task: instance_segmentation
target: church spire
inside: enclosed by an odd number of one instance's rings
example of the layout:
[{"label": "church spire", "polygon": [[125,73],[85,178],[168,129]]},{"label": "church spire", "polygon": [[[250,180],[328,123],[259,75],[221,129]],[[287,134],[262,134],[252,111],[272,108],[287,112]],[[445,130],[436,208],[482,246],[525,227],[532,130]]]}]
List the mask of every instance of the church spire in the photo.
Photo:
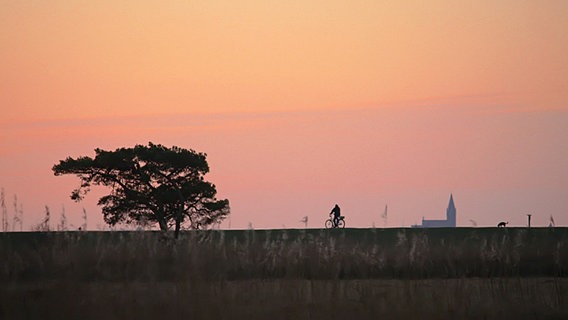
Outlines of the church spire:
[{"label": "church spire", "polygon": [[450,194],[450,198],[447,210],[446,209],[446,213],[447,221],[450,227],[456,227],[456,209],[454,204],[453,195],[454,194]]},{"label": "church spire", "polygon": [[453,198],[453,194],[450,194],[450,198],[449,202],[448,209],[451,208],[455,209],[454,201]]}]

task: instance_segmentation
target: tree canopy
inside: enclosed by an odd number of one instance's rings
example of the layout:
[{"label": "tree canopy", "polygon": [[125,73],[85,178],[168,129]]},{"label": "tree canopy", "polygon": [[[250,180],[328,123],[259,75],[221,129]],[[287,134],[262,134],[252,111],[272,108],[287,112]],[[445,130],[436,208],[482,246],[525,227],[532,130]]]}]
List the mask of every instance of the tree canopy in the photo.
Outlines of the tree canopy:
[{"label": "tree canopy", "polygon": [[209,172],[206,154],[173,146],[170,148],[150,142],[147,146],[139,144],[132,148],[120,148],[113,151],[95,149],[96,156],[93,158],[86,156],[76,158],[68,157],[52,167],[55,176],[70,174],[77,175],[81,181],[80,186],[71,192],[71,200],[80,201],[89,192],[92,185],[108,186],[112,191],[99,199],[98,203],[102,208],[105,222],[112,226],[118,223],[158,223],[160,229],[165,231],[175,227],[176,237],[182,225],[192,229],[204,228],[221,221],[230,213],[229,201],[216,199],[216,186],[204,179],[204,175]]}]

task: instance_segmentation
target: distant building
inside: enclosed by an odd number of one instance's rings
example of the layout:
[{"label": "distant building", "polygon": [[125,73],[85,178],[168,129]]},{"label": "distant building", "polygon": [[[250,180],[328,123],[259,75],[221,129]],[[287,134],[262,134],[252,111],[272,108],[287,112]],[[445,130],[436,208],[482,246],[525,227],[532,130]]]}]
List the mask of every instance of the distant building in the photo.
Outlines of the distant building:
[{"label": "distant building", "polygon": [[456,227],[456,210],[453,199],[453,195],[451,193],[448,207],[446,211],[446,220],[427,220],[423,218],[421,225],[415,225],[412,227],[433,228]]}]

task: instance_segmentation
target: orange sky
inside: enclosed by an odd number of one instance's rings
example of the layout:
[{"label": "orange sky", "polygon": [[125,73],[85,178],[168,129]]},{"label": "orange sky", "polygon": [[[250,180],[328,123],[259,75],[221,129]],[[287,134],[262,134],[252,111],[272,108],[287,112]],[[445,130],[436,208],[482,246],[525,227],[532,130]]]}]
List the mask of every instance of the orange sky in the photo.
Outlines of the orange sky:
[{"label": "orange sky", "polygon": [[469,225],[471,219],[490,226],[503,219],[522,226],[527,211],[535,212],[535,220],[545,225],[552,214],[557,222],[568,224],[568,154],[567,147],[568,125],[568,1],[478,1],[470,3],[451,1],[172,1],[166,4],[156,1],[2,1],[0,11],[0,183],[11,200],[16,193],[25,207],[28,226],[40,220],[44,205],[71,211],[86,205],[97,220],[96,196],[77,206],[67,198],[77,180],[51,176],[50,166],[67,156],[92,155],[95,147],[112,149],[149,141],[195,149],[208,153],[212,171],[210,179],[217,184],[221,196],[230,198],[233,210],[232,227],[246,227],[250,221],[257,227],[299,227],[297,221],[308,213],[315,228],[335,202],[343,206],[353,226],[382,225],[378,216],[388,202],[391,226],[415,224],[423,217],[440,218],[453,191],[458,209],[458,224]]}]

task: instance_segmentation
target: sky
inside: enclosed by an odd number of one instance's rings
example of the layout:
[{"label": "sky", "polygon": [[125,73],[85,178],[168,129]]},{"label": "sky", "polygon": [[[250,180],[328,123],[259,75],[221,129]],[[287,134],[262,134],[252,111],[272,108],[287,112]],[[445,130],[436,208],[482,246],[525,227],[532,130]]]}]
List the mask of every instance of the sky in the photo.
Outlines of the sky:
[{"label": "sky", "polygon": [[[321,228],[334,203],[340,205],[350,227],[400,227],[419,223],[423,219],[443,219],[451,193],[457,207],[457,226],[493,226],[504,220],[511,226],[524,226],[530,212],[533,225],[547,226],[552,215],[557,225],[568,226],[568,1],[501,0],[497,1],[334,1],[132,1],[22,1],[0,0],[0,186],[4,191],[10,220],[15,196],[23,212],[23,229],[29,229],[41,222],[47,205],[51,211],[53,229],[63,210],[73,228],[82,224],[82,209],[87,210],[89,230],[105,228],[97,201],[106,189],[96,189],[78,204],[68,198],[80,181],[75,176],[54,177],[50,167],[69,156],[94,156],[95,147],[109,150],[152,142],[205,152],[212,171],[205,177],[217,186],[219,198],[229,198],[232,213],[222,228],[303,228],[302,217],[308,216],[308,227]],[[387,220],[380,217],[388,205]]]}]

